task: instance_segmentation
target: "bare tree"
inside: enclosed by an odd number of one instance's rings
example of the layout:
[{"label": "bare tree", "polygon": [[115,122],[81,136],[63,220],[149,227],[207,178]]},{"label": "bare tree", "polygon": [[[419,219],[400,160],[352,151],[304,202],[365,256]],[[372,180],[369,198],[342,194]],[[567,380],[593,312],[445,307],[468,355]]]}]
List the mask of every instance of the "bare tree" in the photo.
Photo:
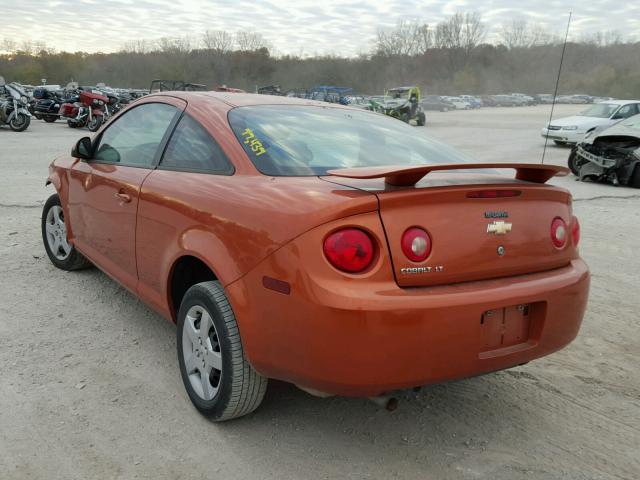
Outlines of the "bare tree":
[{"label": "bare tree", "polygon": [[613,30],[607,30],[594,33],[594,34],[583,37],[582,41],[585,43],[589,43],[594,44],[601,47],[621,44],[623,40],[622,35],[619,31]]},{"label": "bare tree", "polygon": [[235,35],[235,39],[236,45],[240,51],[254,51],[258,50],[262,48],[269,48],[268,44],[261,34],[253,32],[238,31]]},{"label": "bare tree", "polygon": [[402,55],[411,56],[425,53],[431,46],[432,35],[430,30],[428,24],[422,24],[416,21],[401,20],[393,29],[379,29],[377,33],[376,50],[378,54],[389,56],[396,55]]},{"label": "bare tree", "polygon": [[216,51],[218,53],[224,54],[233,50],[234,42],[233,35],[226,31],[222,30],[206,30],[202,37],[202,41],[205,48]]},{"label": "bare tree", "polygon": [[143,39],[133,40],[125,42],[121,48],[122,51],[129,53],[134,53],[145,54],[150,52],[154,49],[152,43],[148,41]]},{"label": "bare tree", "polygon": [[513,19],[508,24],[503,24],[500,30],[499,35],[501,43],[510,49],[519,48],[529,48],[534,46],[548,44],[553,42],[553,37],[545,31],[543,27],[539,25],[530,25],[526,20],[520,19]]},{"label": "bare tree", "polygon": [[480,44],[485,35],[485,27],[481,20],[480,14],[473,12],[457,13],[448,19],[438,24],[436,27],[434,42],[437,48],[462,49],[468,52]]},{"label": "bare tree", "polygon": [[19,49],[16,41],[5,38],[4,38],[1,44],[0,45],[0,50],[7,52],[12,53],[16,52]]},{"label": "bare tree", "polygon": [[188,53],[192,50],[194,43],[190,37],[187,36],[183,37],[176,37],[172,38],[168,37],[164,37],[160,38],[157,42],[157,46],[159,50],[165,53],[169,53],[180,54]]},{"label": "bare tree", "polygon": [[510,23],[502,25],[499,35],[501,42],[510,49],[521,47],[525,47],[529,45],[528,30],[528,25],[526,20],[518,19],[513,19]]}]

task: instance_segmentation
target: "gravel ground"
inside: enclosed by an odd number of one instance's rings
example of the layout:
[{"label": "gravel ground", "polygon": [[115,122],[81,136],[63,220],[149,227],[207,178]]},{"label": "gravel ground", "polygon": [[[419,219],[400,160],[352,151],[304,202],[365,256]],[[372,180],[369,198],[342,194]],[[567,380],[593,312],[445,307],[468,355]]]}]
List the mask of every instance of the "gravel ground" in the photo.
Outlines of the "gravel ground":
[{"label": "gravel ground", "polygon": [[[575,210],[582,224],[581,250],[593,272],[590,303],[580,335],[569,347],[551,356],[511,370],[403,394],[397,411],[390,413],[365,400],[340,398],[316,399],[283,382],[271,382],[263,405],[253,415],[225,424],[212,424],[197,414],[184,392],[176,361],[174,328],[97,269],[67,274],[51,266],[42,247],[39,226],[41,205],[51,192],[43,186],[51,159],[68,151],[81,133],[60,123],[48,124],[34,120],[28,131],[19,134],[0,128],[0,267],[3,273],[0,299],[0,479],[172,478],[331,479],[637,479],[640,474],[640,339],[637,323],[640,260],[634,247],[640,235],[640,192],[628,188],[578,183],[571,177],[553,180],[574,192]],[[429,114],[427,127],[415,133],[433,135],[484,161],[540,161],[543,142],[538,131],[548,116],[548,106]],[[568,150],[551,145],[547,151],[547,161],[565,165]],[[558,106],[556,115],[573,114],[580,106]]]}]

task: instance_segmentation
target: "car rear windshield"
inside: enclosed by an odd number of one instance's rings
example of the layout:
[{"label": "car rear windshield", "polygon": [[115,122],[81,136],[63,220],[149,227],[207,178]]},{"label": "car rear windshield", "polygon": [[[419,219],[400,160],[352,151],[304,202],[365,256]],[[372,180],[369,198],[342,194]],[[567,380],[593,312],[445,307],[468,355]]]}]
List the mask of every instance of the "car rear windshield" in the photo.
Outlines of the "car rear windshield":
[{"label": "car rear windshield", "polygon": [[272,176],[302,176],[323,175],[332,169],[389,165],[411,166],[429,164],[456,163],[469,161],[466,157],[447,146],[426,136],[423,128],[414,127],[396,119],[373,113],[351,109],[317,106],[277,105],[260,105],[262,106],[239,107],[230,111],[228,116],[231,127],[252,162],[261,173]]}]

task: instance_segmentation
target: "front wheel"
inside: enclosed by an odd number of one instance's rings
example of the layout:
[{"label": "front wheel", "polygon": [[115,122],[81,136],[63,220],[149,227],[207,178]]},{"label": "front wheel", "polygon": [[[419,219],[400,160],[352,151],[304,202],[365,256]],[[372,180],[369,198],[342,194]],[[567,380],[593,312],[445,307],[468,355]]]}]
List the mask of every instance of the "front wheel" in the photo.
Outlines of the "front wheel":
[{"label": "front wheel", "polygon": [[554,143],[558,146],[566,146],[567,144],[566,142],[562,141],[554,140]]},{"label": "front wheel", "polygon": [[102,115],[94,115],[88,123],[87,126],[88,130],[92,132],[96,132],[100,127],[102,124],[104,119]]},{"label": "front wheel", "polygon": [[26,130],[30,123],[31,118],[27,115],[23,113],[18,113],[10,120],[9,125],[11,129],[16,132],[20,132]]},{"label": "front wheel", "polygon": [[225,421],[245,415],[255,410],[261,403],[265,393],[268,380],[255,371],[245,356],[236,319],[223,289],[216,280],[197,284],[191,287],[184,296],[179,309],[177,323],[177,345],[179,365],[183,382],[191,401],[200,412],[214,421]]},{"label": "front wheel", "polygon": [[417,125],[420,126],[424,126],[426,122],[426,117],[424,113],[422,112],[420,112],[417,117]]},{"label": "front wheel", "polygon": [[51,262],[58,268],[68,271],[91,267],[91,263],[69,243],[67,235],[67,224],[58,194],[53,194],[46,202],[43,209],[41,225],[43,241],[46,252]]},{"label": "front wheel", "polygon": [[640,163],[636,163],[633,174],[632,175],[629,181],[629,185],[633,188],[640,188]]}]

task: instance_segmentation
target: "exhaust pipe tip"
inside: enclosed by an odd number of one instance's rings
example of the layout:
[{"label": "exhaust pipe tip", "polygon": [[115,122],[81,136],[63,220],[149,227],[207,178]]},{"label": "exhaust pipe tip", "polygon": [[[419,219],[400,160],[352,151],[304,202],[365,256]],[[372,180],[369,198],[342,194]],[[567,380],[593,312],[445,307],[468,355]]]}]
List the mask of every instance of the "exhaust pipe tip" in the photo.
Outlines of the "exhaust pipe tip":
[{"label": "exhaust pipe tip", "polygon": [[368,399],[378,406],[390,412],[395,411],[398,407],[399,403],[397,398],[391,396],[385,395],[374,397],[368,397]]}]

